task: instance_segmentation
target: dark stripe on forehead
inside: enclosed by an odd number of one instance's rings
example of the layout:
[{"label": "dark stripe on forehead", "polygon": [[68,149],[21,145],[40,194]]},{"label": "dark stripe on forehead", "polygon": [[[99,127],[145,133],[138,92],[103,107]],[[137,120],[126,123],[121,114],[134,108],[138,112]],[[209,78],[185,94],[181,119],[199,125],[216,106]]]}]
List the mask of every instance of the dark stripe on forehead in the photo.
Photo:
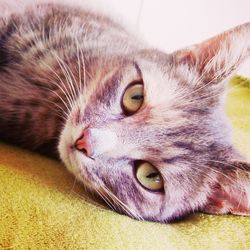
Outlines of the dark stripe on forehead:
[{"label": "dark stripe on forehead", "polygon": [[4,27],[5,23],[3,22],[0,26],[0,64],[0,71],[4,70],[4,69],[8,64],[11,60],[11,56],[8,50],[7,45],[8,41],[12,35],[15,31],[16,30],[16,26],[14,22],[13,21],[8,24],[8,25]]},{"label": "dark stripe on forehead", "polygon": [[164,158],[163,161],[164,163],[169,164],[175,164],[177,162],[190,161],[190,158],[186,155],[179,155],[181,156],[176,156],[168,158]]},{"label": "dark stripe on forehead", "polygon": [[137,72],[137,73],[140,77],[141,79],[142,77],[142,72],[139,66],[135,61],[133,64]]},{"label": "dark stripe on forehead", "polygon": [[108,105],[114,100],[117,94],[117,88],[118,88],[120,84],[121,78],[122,77],[119,71],[115,73],[114,73],[112,77],[105,81],[100,87],[100,88],[104,88],[100,91],[100,94],[96,97],[100,98],[101,101],[102,99],[102,103],[104,103]]},{"label": "dark stripe on forehead", "polygon": [[189,150],[192,151],[193,149],[193,147],[191,143],[189,143],[181,141],[177,141],[173,143],[175,147],[177,147],[183,149]]},{"label": "dark stripe on forehead", "polygon": [[90,101],[85,109],[83,117],[87,120],[91,118],[93,110],[95,110],[97,105],[101,104],[102,105],[107,106],[109,107],[114,100],[117,94],[117,90],[120,84],[121,76],[121,75],[117,70],[117,72],[113,74],[113,76],[98,86],[98,87],[94,92],[95,94],[91,97]]},{"label": "dark stripe on forehead", "polygon": [[178,147],[176,148],[184,149],[190,152],[190,153],[192,152],[196,154],[202,154],[206,153],[210,151],[210,147],[214,144],[210,145],[203,145],[191,142],[189,142],[177,141],[173,143],[173,146]]},{"label": "dark stripe on forehead", "polygon": [[161,156],[162,154],[162,150],[155,148],[151,147],[147,147],[143,150],[150,156]]}]

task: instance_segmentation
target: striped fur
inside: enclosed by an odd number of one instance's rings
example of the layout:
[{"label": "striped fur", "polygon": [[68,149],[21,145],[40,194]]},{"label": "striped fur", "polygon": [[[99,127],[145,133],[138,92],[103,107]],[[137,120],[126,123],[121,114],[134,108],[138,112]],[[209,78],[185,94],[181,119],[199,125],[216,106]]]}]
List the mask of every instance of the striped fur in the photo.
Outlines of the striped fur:
[{"label": "striped fur", "polygon": [[[169,55],[148,47],[126,28],[104,15],[81,6],[42,1],[38,4],[28,0],[17,7],[13,4],[1,1],[2,15],[0,25],[0,139],[32,150],[47,154],[53,157],[60,157],[70,171],[91,190],[99,195],[114,209],[137,219],[168,222],[199,210],[211,213],[231,213],[250,215],[250,167],[234,149],[231,142],[231,128],[223,111],[223,105],[226,92],[225,81],[249,53],[250,24],[245,24],[205,42]],[[154,165],[162,174],[164,181],[164,192],[151,192],[142,188],[134,177],[134,165],[137,160],[145,160]],[[136,80],[144,81],[144,103],[138,112],[131,116],[125,116],[121,106],[121,98],[127,86]],[[92,128],[95,148],[94,157],[90,158],[74,149],[73,145],[86,127]]]}]

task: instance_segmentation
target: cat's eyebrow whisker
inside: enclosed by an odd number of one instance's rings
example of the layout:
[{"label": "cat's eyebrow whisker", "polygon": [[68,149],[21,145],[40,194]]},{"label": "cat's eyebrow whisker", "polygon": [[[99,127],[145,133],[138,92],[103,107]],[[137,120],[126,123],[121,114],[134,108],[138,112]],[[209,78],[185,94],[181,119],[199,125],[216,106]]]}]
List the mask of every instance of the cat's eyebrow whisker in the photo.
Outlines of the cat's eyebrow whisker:
[{"label": "cat's eyebrow whisker", "polygon": [[[193,101],[200,100],[201,98],[206,97],[211,98],[216,96],[211,96],[211,91],[207,94],[202,95],[204,96],[199,95],[199,97],[195,99],[193,98],[192,100],[192,96],[196,93],[198,92],[203,88],[197,88],[199,89],[194,89],[194,90],[188,93],[185,93],[184,91],[184,95],[183,95],[179,97],[178,96],[178,101],[180,102],[184,100],[186,101],[183,103],[181,103],[182,106],[188,104]],[[217,93],[215,90],[214,92],[217,94]],[[191,99],[188,98],[191,97]]]},{"label": "cat's eyebrow whisker", "polygon": [[[51,100],[44,99],[45,101],[52,104],[58,108],[60,110],[54,109],[54,110],[59,117],[63,118],[63,121],[64,119],[66,123],[69,114],[65,111],[65,109],[63,109],[60,105],[55,102],[49,101]],[[65,106],[66,108],[67,109],[68,109],[67,106]],[[63,104],[65,105],[67,104]]]},{"label": "cat's eyebrow whisker", "polygon": [[78,92],[79,84],[76,79],[70,67],[64,62],[63,62],[68,73],[70,78],[70,82],[72,87],[72,89],[74,93],[75,98],[76,100],[79,95],[79,90]]},{"label": "cat's eyebrow whisker", "polygon": [[[234,178],[227,175],[221,171],[219,171],[219,170],[212,167],[207,166],[202,164],[201,165],[193,163],[191,163],[198,166],[198,168],[195,169],[201,172],[203,167],[203,169],[208,170],[205,172],[203,172],[207,175],[205,176],[209,176],[207,172],[211,171],[226,178],[230,183],[234,183],[237,184],[237,182]],[[227,165],[232,166],[233,166],[233,165],[223,162],[210,160],[210,162],[213,162]],[[201,167],[202,167],[201,169],[200,167]]]},{"label": "cat's eyebrow whisker", "polygon": [[[68,116],[68,114],[63,107],[62,107],[57,103],[52,101],[45,98],[44,100],[48,103],[55,105],[58,109],[59,107],[59,110],[55,109],[53,110],[58,112],[57,113],[61,115],[62,114],[65,116],[61,116],[66,120]],[[57,92],[53,91],[50,89],[47,90],[50,91],[56,95],[58,96],[61,101],[62,101],[66,109],[69,110],[67,106],[67,103],[63,102],[65,100],[61,99],[60,98],[62,97],[57,95],[59,95]]]},{"label": "cat's eyebrow whisker", "polygon": [[[63,63],[65,64],[61,58],[59,57],[55,51],[50,51],[45,47],[43,43],[42,44],[44,50],[44,52],[42,53],[48,52],[48,51],[54,55],[59,65],[62,70],[67,82],[70,88],[70,85],[68,81],[69,80],[67,76],[64,71],[62,66],[64,66],[59,61],[59,60]],[[57,73],[48,65],[43,61],[43,62],[46,66],[50,68],[50,69],[58,78],[62,84],[65,88],[66,91],[68,92],[66,87],[65,86],[65,85]],[[40,38],[39,37],[38,38],[36,33],[32,32],[37,43],[41,44],[40,42]],[[71,106],[71,108],[74,102],[73,93],[71,93],[72,95],[70,99],[73,101],[69,102]],[[43,26],[43,31],[42,33],[44,41],[45,39],[45,29]],[[32,27],[30,27],[31,31],[33,31]],[[57,86],[59,87],[59,83]],[[69,96],[71,95],[67,95],[65,96]],[[62,90],[61,86],[60,89]],[[63,93],[65,94],[64,90]]]},{"label": "cat's eyebrow whisker", "polygon": [[46,100],[48,101],[46,102],[49,102],[54,105],[58,108],[61,109],[62,113],[59,113],[61,112],[55,109],[54,108],[54,112],[56,112],[57,117],[61,118],[62,119],[63,119],[66,123],[67,119],[68,114],[62,109],[63,108],[56,103],[51,101]]},{"label": "cat's eyebrow whisker", "polygon": [[[68,107],[67,103],[63,99],[57,92],[48,88],[44,87],[46,89],[53,93],[61,100],[68,112],[68,114],[63,110],[62,107],[61,108],[58,104],[51,102],[52,103],[60,107],[60,109],[62,109],[62,110],[66,116],[67,117],[70,112],[70,107]],[[45,100],[49,102],[49,101],[45,99]]]},{"label": "cat's eyebrow whisker", "polygon": [[94,77],[90,74],[91,73],[87,71],[86,66],[85,60],[83,47],[81,46],[79,46],[81,57],[82,64],[84,68],[84,84],[86,84],[86,77],[88,76],[90,79]]},{"label": "cat's eyebrow whisker", "polygon": [[[179,107],[188,106],[186,105],[191,104],[193,103],[191,102],[200,101],[204,101],[214,98],[221,96],[221,93],[219,93],[216,91],[214,91],[214,93],[211,92],[207,94],[201,95],[196,98],[193,98],[189,99],[185,102],[179,103],[181,104],[177,106]],[[180,102],[183,99],[179,99]],[[187,99],[187,97],[184,98]]]},{"label": "cat's eyebrow whisker", "polygon": [[65,96],[71,108],[72,106],[74,101],[70,95],[65,84],[61,78],[57,73],[58,72],[55,72],[53,68],[50,67],[47,63],[43,62],[44,65],[49,68],[54,75],[58,78],[61,83],[62,84],[58,84],[58,83],[54,81],[54,79],[49,83],[51,83],[58,87],[62,92]]},{"label": "cat's eyebrow whisker", "polygon": [[[78,103],[77,101],[78,107],[79,111],[81,108],[82,98],[82,94],[85,98],[86,96],[86,72],[85,61],[82,49],[80,49],[79,42],[76,36],[75,40],[77,53],[76,52],[77,56],[78,70],[79,77],[78,90],[79,94],[78,95],[80,99]],[[83,83],[82,80],[82,75],[81,68],[83,68]],[[81,55],[81,60],[80,57],[80,53]]]},{"label": "cat's eyebrow whisker", "polygon": [[75,102],[77,98],[74,86],[72,82],[72,79],[70,75],[68,70],[67,69],[66,65],[62,59],[55,53],[53,53],[57,62],[61,69],[66,79],[67,83],[68,84],[71,95],[73,102],[74,104],[74,100]]},{"label": "cat's eyebrow whisker", "polygon": [[235,170],[244,170],[245,172],[245,170],[249,172],[250,175],[250,169],[246,167],[246,169],[244,166],[240,166],[242,167],[240,168],[228,162],[225,162],[217,160],[209,160],[212,162],[219,163],[224,165],[229,166]]},{"label": "cat's eyebrow whisker", "polygon": [[[73,107],[74,103],[77,104],[78,109],[81,109],[80,105],[81,101],[77,102],[78,97],[82,98],[82,95],[79,94],[82,92],[82,85],[85,86],[86,84],[86,70],[84,57],[82,48],[79,47],[79,44],[77,38],[76,39],[77,51],[79,78],[80,83],[78,83],[74,75],[71,70],[59,56],[54,52],[53,53],[66,79],[68,85],[70,89],[70,93],[69,93],[67,88],[66,88],[64,83],[59,75],[48,65],[46,65],[56,76],[60,81],[65,90],[66,91],[64,91],[60,85],[56,83],[52,82],[57,86],[58,86],[65,95],[70,105],[70,107]],[[83,71],[83,82],[82,84],[81,71],[81,63],[82,61]],[[84,92],[84,96],[86,96],[86,89],[84,86]],[[79,50],[81,55],[81,61],[79,55],[79,54]],[[66,92],[64,92],[67,91],[67,95]]]},{"label": "cat's eyebrow whisker", "polygon": [[53,51],[52,54],[54,55],[57,62],[62,71],[63,74],[66,80],[67,84],[69,88],[69,93],[67,87],[66,89],[69,94],[71,101],[72,99],[71,106],[72,106],[75,101],[76,101],[77,97],[74,86],[72,82],[72,79],[67,67],[66,63]]},{"label": "cat's eyebrow whisker", "polygon": [[[208,171],[210,170],[209,168],[205,166],[206,167],[202,166],[202,167],[198,164],[193,164],[199,167],[194,169],[196,170],[194,171],[198,171],[203,173],[201,174],[205,174],[205,175],[209,180],[213,182],[215,181],[214,176],[209,175]],[[218,172],[211,170],[216,173]]]},{"label": "cat's eyebrow whisker", "polygon": [[[211,171],[215,173],[223,176],[229,180],[230,181],[234,182],[236,181],[232,179],[228,176],[218,170],[208,166],[201,164],[197,164],[193,163],[191,164],[195,165],[199,167],[194,170],[203,171],[206,175],[208,178],[209,176],[208,172]],[[213,181],[215,180],[213,179],[212,179]]]},{"label": "cat's eyebrow whisker", "polygon": [[[80,45],[79,47],[79,42],[78,40],[76,41],[79,52],[78,53],[80,52],[80,59],[79,63],[82,64],[83,68],[83,94],[85,98],[87,95],[86,80],[87,74],[89,78],[91,78],[90,74],[86,69],[84,54],[83,49]],[[82,93],[82,84],[80,89],[81,91]],[[78,55],[79,57],[79,54]]]},{"label": "cat's eyebrow whisker", "polygon": [[[197,101],[201,101],[201,100],[203,101],[208,100],[212,98],[212,96],[209,96],[206,95],[202,96],[197,97],[199,98],[187,99],[186,97],[186,100],[184,98],[178,101],[181,103],[178,103],[176,106],[176,107],[181,108],[189,107],[187,106],[189,105],[193,105],[193,102]],[[184,103],[180,101],[185,100]],[[204,107],[200,108],[203,109],[203,108]],[[214,95],[213,97],[215,97]]]},{"label": "cat's eyebrow whisker", "polygon": [[[79,87],[77,89],[78,91],[78,97],[80,97],[82,90],[82,83],[81,68],[81,64],[79,56],[79,44],[77,40],[77,38],[75,38],[76,47],[77,51],[76,56],[77,54],[77,58],[78,72],[78,78],[79,82],[75,84]],[[80,104],[81,103],[77,102],[78,108],[80,111]]]},{"label": "cat's eyebrow whisker", "polygon": [[[192,91],[185,95],[184,95],[182,99],[186,99],[187,97],[191,96],[200,91],[201,91],[209,86],[209,85],[214,83],[217,78],[218,80],[222,77],[220,76],[226,73],[225,72],[221,70],[222,71],[218,71],[218,69],[215,75],[206,83],[205,84],[201,84],[201,83],[203,80],[205,75],[208,74],[211,69],[210,67],[206,67],[203,71],[201,75],[197,78],[196,75],[192,81],[192,82],[196,82],[198,85],[202,85],[200,87],[196,88]],[[214,59],[215,58],[211,58],[208,62],[208,64],[212,64],[212,63]],[[198,68],[197,65],[196,68]],[[198,69],[197,70],[198,72]]]}]

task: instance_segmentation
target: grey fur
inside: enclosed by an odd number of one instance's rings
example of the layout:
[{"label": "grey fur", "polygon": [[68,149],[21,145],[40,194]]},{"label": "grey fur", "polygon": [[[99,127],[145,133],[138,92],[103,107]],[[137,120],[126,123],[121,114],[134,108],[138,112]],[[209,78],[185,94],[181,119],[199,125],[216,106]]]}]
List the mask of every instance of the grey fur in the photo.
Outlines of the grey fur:
[{"label": "grey fur", "polygon": [[[61,158],[69,170],[92,191],[98,193],[113,208],[134,218],[165,222],[171,221],[198,210],[214,213],[232,213],[249,215],[250,179],[250,169],[247,163],[232,161],[244,159],[233,149],[231,139],[231,128],[223,110],[227,78],[249,53],[248,42],[241,43],[242,47],[238,48],[238,41],[249,41],[250,24],[246,24],[199,45],[168,55],[160,51],[149,48],[122,26],[108,17],[78,8],[55,4],[31,5],[22,13],[13,13],[2,18],[0,24],[0,138],[32,150],[58,157],[57,146]],[[76,151],[72,146],[86,127],[113,134],[115,146],[112,150],[96,153],[93,160]],[[137,159],[147,161],[157,167],[164,179],[164,192],[150,192],[142,188],[137,181],[134,174],[134,163]],[[136,80],[143,81],[145,98],[142,106],[138,112],[130,116],[125,115],[120,104],[123,93],[127,85]],[[102,134],[95,145],[101,144]],[[217,204],[224,205],[220,209]]]}]

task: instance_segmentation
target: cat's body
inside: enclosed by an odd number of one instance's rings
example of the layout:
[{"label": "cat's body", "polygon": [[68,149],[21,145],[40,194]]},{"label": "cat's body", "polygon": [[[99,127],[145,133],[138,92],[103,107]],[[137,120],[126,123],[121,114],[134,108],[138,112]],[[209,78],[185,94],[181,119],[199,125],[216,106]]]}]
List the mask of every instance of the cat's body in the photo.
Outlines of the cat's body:
[{"label": "cat's body", "polygon": [[[225,80],[244,58],[249,54],[250,40],[250,29],[249,24],[242,26],[193,48],[180,51],[170,55],[149,48],[132,35],[122,26],[102,15],[79,8],[54,4],[30,4],[27,10],[4,14],[0,24],[0,139],[36,151],[57,157],[57,146],[61,158],[71,172],[89,188],[103,197],[112,207],[133,217],[159,221],[169,221],[198,210],[214,213],[230,213],[250,215],[250,187],[249,166],[245,163],[233,162],[244,159],[233,149],[231,141],[231,129],[223,110]],[[135,99],[142,98],[138,89],[143,88],[143,101],[136,110],[126,109],[125,95],[133,86],[137,86]],[[138,176],[139,168],[143,168],[142,175],[148,171],[148,176]],[[144,182],[146,178],[152,179],[156,186]],[[145,162],[151,165],[148,170]],[[237,47],[239,41],[242,48]]]}]

